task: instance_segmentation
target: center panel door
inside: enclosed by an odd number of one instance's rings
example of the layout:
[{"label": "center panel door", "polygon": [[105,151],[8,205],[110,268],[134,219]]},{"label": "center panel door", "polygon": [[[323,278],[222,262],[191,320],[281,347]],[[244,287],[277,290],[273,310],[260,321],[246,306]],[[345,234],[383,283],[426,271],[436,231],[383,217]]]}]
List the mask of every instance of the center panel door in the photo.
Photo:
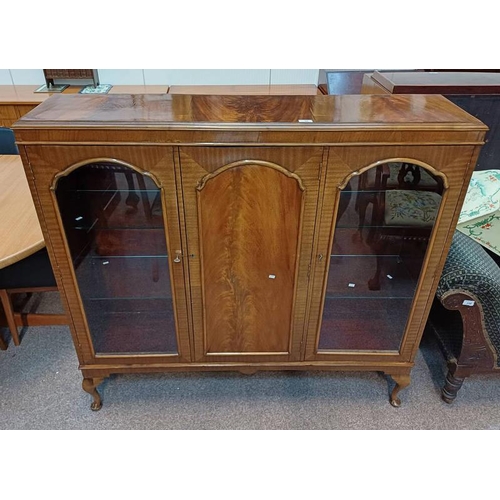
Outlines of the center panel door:
[{"label": "center panel door", "polygon": [[196,360],[218,362],[268,362],[299,360],[303,332],[308,278],[308,268],[310,264],[322,152],[322,148],[254,148],[193,147],[179,149],[179,160],[182,182],[191,288]]}]

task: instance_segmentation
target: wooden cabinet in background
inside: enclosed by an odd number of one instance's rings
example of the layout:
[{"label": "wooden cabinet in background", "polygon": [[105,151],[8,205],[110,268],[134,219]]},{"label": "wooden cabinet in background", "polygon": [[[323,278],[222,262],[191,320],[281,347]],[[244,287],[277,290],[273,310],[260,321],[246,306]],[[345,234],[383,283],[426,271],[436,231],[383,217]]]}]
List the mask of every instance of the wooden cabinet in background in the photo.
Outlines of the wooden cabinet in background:
[{"label": "wooden cabinet in background", "polygon": [[[399,406],[398,392],[408,385],[419,342],[466,190],[487,127],[440,96],[259,96],[147,95],[55,96],[19,121],[14,129],[64,303],[71,320],[70,327],[84,378],[83,388],[93,396],[92,409],[102,407],[96,387],[109,374],[193,370],[236,370],[246,373],[262,370],[381,370],[396,381],[389,400]],[[395,165],[400,173],[395,181],[387,174]]]},{"label": "wooden cabinet in background", "polygon": [[435,70],[431,72],[382,72],[378,71],[364,75],[361,94],[441,94],[473,116],[480,120],[489,127],[486,137],[486,142],[480,153],[475,170],[483,170],[498,169],[500,164],[500,75],[497,70],[486,71],[474,70],[461,71],[457,70],[451,71]]},{"label": "wooden cabinet in background", "polygon": [[6,127],[10,128],[17,120],[33,109],[39,104],[51,96],[33,93],[37,86],[25,85],[19,86],[4,85],[0,87],[0,127]]}]

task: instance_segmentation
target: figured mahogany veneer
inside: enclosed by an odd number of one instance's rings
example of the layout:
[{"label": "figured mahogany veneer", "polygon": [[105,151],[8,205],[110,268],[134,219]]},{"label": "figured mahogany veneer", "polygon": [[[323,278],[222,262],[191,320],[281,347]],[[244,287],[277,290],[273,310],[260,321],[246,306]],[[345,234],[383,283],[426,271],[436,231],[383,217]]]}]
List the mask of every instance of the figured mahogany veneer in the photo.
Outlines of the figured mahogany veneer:
[{"label": "figured mahogany veneer", "polygon": [[[156,372],[171,370],[239,370],[247,374],[259,370],[379,370],[392,376],[396,383],[390,402],[399,406],[398,392],[410,383],[410,372],[472,170],[487,128],[479,121],[440,96],[236,96],[166,95],[55,96],[19,120],[14,129],[62,296],[71,319],[71,330],[84,379],[83,389],[93,396],[92,410],[102,405],[96,386],[111,373]],[[382,256],[394,269],[394,280],[365,299],[365,283],[375,271],[375,250],[357,239],[356,199],[359,176],[385,162],[411,162],[446,180],[437,219],[422,251],[415,244],[399,255]],[[394,299],[405,301],[403,317]],[[356,288],[347,288],[348,280],[357,280]]]},{"label": "figured mahogany veneer", "polygon": [[[53,93],[38,93],[34,92],[41,86],[37,85],[0,85],[0,127],[11,127],[13,123],[43,102],[53,96]],[[165,85],[114,85],[109,92],[111,94],[146,94],[150,93],[159,94],[166,94],[170,88]],[[65,94],[78,94],[82,87],[71,85],[62,92]]]}]

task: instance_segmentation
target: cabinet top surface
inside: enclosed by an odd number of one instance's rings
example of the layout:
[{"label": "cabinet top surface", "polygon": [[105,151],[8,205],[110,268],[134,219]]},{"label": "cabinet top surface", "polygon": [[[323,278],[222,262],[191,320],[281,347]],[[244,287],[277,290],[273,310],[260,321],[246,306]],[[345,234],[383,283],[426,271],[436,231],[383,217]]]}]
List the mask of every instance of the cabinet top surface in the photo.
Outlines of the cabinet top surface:
[{"label": "cabinet top surface", "polygon": [[446,129],[487,130],[486,126],[478,120],[439,95],[323,95],[311,96],[237,95],[181,95],[157,94],[109,95],[55,95],[24,116],[13,127],[17,129],[49,129],[125,128],[140,129],[157,128],[169,130],[181,129],[186,130],[229,128],[235,129],[268,130],[336,130],[401,128],[420,129]]},{"label": "cabinet top surface", "polygon": [[500,73],[454,72],[381,72],[375,71],[371,78],[381,85],[389,91],[395,93],[411,93],[415,94],[422,93],[430,94],[434,93],[447,94],[500,94]]}]

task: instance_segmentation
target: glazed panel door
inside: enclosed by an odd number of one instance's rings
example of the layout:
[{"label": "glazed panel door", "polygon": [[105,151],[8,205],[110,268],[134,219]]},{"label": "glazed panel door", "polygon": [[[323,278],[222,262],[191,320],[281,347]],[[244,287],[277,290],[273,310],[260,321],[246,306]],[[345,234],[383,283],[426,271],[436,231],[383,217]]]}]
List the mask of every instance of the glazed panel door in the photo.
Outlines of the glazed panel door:
[{"label": "glazed panel door", "polygon": [[347,360],[394,363],[412,361],[416,353],[428,311],[458,216],[457,206],[463,198],[467,185],[464,175],[473,152],[472,146],[443,148],[394,146],[390,147],[332,147],[329,152],[316,243],[311,275],[311,297],[305,356],[306,360],[341,362]]},{"label": "glazed panel door", "polygon": [[182,180],[188,254],[184,256],[189,262],[196,361],[222,361],[247,362],[299,360],[306,305],[307,287],[323,148],[210,147],[179,149],[179,164]]},{"label": "glazed panel door", "polygon": [[138,355],[142,363],[191,361],[184,269],[183,262],[175,256],[182,253],[172,147],[157,147],[82,146],[74,147],[39,146],[26,148],[30,161],[46,166],[38,174],[35,182],[41,201],[44,218],[49,229],[48,247],[55,268],[60,271],[59,284],[64,299],[68,302],[75,339],[86,363],[137,363]]}]

